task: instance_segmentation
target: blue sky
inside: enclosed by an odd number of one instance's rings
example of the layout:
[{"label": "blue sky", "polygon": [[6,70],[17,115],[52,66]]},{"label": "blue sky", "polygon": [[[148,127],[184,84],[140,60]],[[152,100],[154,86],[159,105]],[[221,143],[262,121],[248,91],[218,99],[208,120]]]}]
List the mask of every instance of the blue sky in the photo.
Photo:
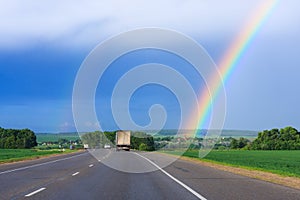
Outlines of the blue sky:
[{"label": "blue sky", "polygon": [[[256,0],[244,2],[236,0],[222,1],[111,1],[105,2],[91,1],[84,3],[73,1],[40,1],[0,1],[0,126],[7,128],[29,128],[37,132],[62,132],[75,130],[72,113],[72,93],[74,80],[81,64],[85,58],[94,47],[106,39],[122,32],[138,28],[149,27],[158,27],[176,30],[193,38],[206,49],[208,53],[217,64],[226,52],[245,23],[263,0]],[[227,110],[224,128],[229,129],[237,129],[260,130],[278,127],[293,126],[300,129],[300,120],[299,116],[300,106],[299,78],[300,70],[300,29],[298,8],[300,3],[296,0],[285,0],[278,3],[251,43],[225,85],[227,100]],[[148,86],[138,89],[130,103],[133,118],[139,125],[146,125],[149,120],[147,111],[152,104],[160,103],[165,106],[168,116],[165,128],[176,128],[179,121],[180,110],[177,101],[167,88],[160,87],[156,85]],[[129,69],[135,65],[150,62],[157,62],[166,64],[178,69],[190,79],[194,88],[199,89],[203,84],[201,77],[194,77],[193,72],[182,60],[162,52],[148,50],[134,53],[126,58],[121,58],[115,62]],[[122,70],[116,69],[112,68],[103,80],[105,87],[98,86],[96,98],[97,112],[101,125],[105,129],[115,129],[116,126],[110,113],[109,102],[113,80],[116,74],[121,75]],[[87,123],[87,130],[96,129],[96,125],[92,123]]]}]

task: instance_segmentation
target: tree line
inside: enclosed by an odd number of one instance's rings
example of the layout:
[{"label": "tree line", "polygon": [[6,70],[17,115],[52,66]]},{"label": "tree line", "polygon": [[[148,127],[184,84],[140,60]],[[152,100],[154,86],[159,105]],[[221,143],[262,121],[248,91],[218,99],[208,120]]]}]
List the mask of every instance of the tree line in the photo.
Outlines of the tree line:
[{"label": "tree line", "polygon": [[[88,144],[90,148],[103,148],[106,143],[115,145],[115,139],[116,131],[109,132],[109,131],[102,132],[100,131],[94,131],[96,132],[91,132],[83,134],[81,137],[82,143],[87,144]],[[143,132],[132,132],[131,135],[131,149],[133,149],[145,151],[151,151],[155,150],[154,145],[154,140],[152,136],[147,134]]]},{"label": "tree line", "polygon": [[288,127],[281,129],[277,129],[265,130],[261,132],[258,133],[258,137],[252,142],[251,142],[247,139],[243,138],[237,139],[232,139],[230,146],[231,149],[240,149],[242,148],[252,150],[300,150],[300,132],[296,129],[292,127]]},{"label": "tree line", "polygon": [[96,132],[91,132],[83,134],[81,137],[82,143],[84,144],[88,144],[90,148],[103,148],[105,144],[110,143],[114,143],[114,137],[111,136],[116,134],[114,133],[116,132],[108,132],[94,131]]},{"label": "tree line", "polygon": [[31,148],[35,146],[37,146],[36,136],[34,132],[28,129],[20,129],[22,130],[14,129],[5,129],[0,127],[0,148],[11,149],[16,149]]},{"label": "tree line", "polygon": [[142,151],[154,151],[155,149],[153,136],[150,135],[143,132],[133,132],[131,135],[131,148],[134,149]]}]

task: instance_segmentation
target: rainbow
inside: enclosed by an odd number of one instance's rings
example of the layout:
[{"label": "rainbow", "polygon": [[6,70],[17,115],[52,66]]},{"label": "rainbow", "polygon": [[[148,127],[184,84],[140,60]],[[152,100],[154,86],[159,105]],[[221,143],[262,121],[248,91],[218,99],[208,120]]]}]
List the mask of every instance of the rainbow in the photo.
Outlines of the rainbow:
[{"label": "rainbow", "polygon": [[[213,74],[209,79],[213,89],[210,94],[204,89],[198,98],[198,111],[201,113],[194,113],[193,118],[189,123],[188,127],[196,127],[196,129],[203,129],[204,125],[209,121],[209,116],[213,103],[220,92],[223,84],[225,84],[228,79],[240,60],[242,56],[248,48],[251,43],[259,30],[267,19],[270,14],[274,8],[278,1],[276,0],[266,0],[261,3],[258,8],[254,10],[253,14],[237,36],[225,54],[222,58],[219,64],[219,74]],[[220,84],[220,76],[223,81]]]}]

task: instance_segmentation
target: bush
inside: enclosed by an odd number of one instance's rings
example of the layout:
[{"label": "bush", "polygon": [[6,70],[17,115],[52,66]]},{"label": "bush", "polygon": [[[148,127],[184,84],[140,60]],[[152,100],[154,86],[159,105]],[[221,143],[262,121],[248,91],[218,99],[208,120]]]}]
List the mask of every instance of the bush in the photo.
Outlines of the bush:
[{"label": "bush", "polygon": [[262,132],[259,133],[257,139],[254,140],[250,148],[254,150],[300,150],[300,134],[295,128],[289,127],[287,127],[283,129],[278,129],[266,130]]},{"label": "bush", "polygon": [[147,151],[147,145],[143,143],[142,142],[139,146],[139,150],[142,151]]}]

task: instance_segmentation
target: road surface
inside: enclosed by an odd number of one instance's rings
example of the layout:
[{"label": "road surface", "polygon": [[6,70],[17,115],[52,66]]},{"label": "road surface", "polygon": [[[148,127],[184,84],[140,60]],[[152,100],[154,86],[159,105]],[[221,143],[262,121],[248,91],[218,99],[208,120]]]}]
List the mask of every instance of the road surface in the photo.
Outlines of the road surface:
[{"label": "road surface", "polygon": [[113,150],[101,150],[101,154],[97,151],[91,152],[94,156],[87,152],[83,152],[75,154],[17,163],[0,165],[0,199],[41,199],[45,200],[50,199],[153,199],[157,200],[162,199],[206,199],[210,200],[219,199],[250,199],[274,200],[277,199],[300,199],[300,191],[282,186],[222,171],[186,161],[178,160],[170,164],[166,165],[171,158],[170,156],[153,153],[129,152],[116,152]]}]

